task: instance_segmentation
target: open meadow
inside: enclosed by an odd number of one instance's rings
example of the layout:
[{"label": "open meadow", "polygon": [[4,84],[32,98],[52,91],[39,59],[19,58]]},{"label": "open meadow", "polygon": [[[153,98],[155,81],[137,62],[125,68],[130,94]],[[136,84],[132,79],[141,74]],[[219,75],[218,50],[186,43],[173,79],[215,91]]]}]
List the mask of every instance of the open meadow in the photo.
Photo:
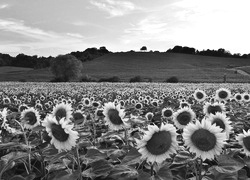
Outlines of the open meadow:
[{"label": "open meadow", "polygon": [[[229,58],[193,55],[174,53],[143,52],[125,52],[123,53],[112,53],[102,56],[91,61],[87,61],[83,63],[83,76],[87,75],[96,80],[103,78],[109,78],[115,76],[119,77],[121,81],[128,82],[132,78],[136,76],[141,76],[145,78],[151,78],[153,82],[163,82],[167,79],[173,76],[176,76],[180,82],[213,82],[220,83],[224,81],[224,75],[226,75],[226,81],[232,83],[249,83],[250,79],[249,70],[250,62],[248,59],[236,58]],[[0,68],[0,81],[16,81],[39,82],[48,82],[54,78],[49,68],[39,69],[24,68],[4,66]],[[241,72],[237,71],[241,70]]]},{"label": "open meadow", "polygon": [[131,180],[162,179],[185,180],[204,179],[208,180],[219,179],[232,179],[245,180],[250,178],[250,129],[250,99],[249,84],[211,83],[180,83],[176,84],[160,83],[32,83],[1,82],[0,87],[0,179],[4,180],[25,179],[71,180],[84,179]]}]

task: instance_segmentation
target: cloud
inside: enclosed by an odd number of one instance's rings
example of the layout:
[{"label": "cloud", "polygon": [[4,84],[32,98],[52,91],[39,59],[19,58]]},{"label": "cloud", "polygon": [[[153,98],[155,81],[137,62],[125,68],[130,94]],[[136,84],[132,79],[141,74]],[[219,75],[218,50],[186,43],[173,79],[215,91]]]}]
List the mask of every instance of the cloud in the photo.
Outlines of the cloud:
[{"label": "cloud", "polygon": [[4,9],[10,6],[7,4],[0,4],[0,9]]},{"label": "cloud", "polygon": [[[16,54],[21,53],[33,54],[44,55],[48,56],[49,55],[56,55],[69,52],[73,50],[79,50],[79,47],[83,47],[87,45],[84,43],[85,38],[81,34],[68,32],[69,33],[58,33],[50,31],[45,31],[41,29],[33,27],[27,26],[24,21],[14,20],[13,19],[9,20],[0,19],[0,33],[2,30],[5,34],[9,34],[12,39],[5,40],[1,40],[0,48],[6,52],[12,51],[19,49],[19,52],[16,52]],[[18,38],[16,39],[13,37],[22,37],[24,39],[22,43]],[[9,46],[9,51],[7,50]],[[16,36],[12,36],[14,34]],[[42,54],[38,53],[42,52]]]},{"label": "cloud", "polygon": [[110,0],[91,0],[90,3],[95,6],[104,11],[105,11],[110,14],[111,17],[123,16],[123,15],[127,14],[136,9],[137,9],[135,5],[132,2],[128,1]]}]

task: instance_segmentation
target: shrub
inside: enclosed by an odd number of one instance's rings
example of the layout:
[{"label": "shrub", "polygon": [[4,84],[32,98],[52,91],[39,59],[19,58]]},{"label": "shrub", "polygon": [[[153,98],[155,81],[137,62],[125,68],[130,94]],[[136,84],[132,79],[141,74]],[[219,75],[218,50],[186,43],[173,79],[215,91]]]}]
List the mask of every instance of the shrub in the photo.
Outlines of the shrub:
[{"label": "shrub", "polygon": [[20,79],[19,82],[27,82],[27,80],[25,79]]},{"label": "shrub", "polygon": [[65,80],[64,79],[59,77],[55,77],[54,79],[50,80],[50,82],[65,82]]},{"label": "shrub", "polygon": [[120,78],[116,76],[112,76],[114,77],[107,78],[103,78],[99,79],[98,83],[99,82],[120,82]]},{"label": "shrub", "polygon": [[136,77],[132,77],[129,82],[131,83],[136,82],[143,82],[143,78],[140,76],[134,76]]},{"label": "shrub", "polygon": [[173,76],[169,78],[164,82],[171,83],[178,83],[179,81],[177,77],[175,76]]},{"label": "shrub", "polygon": [[98,80],[91,78],[93,77],[87,75],[82,77],[81,77],[80,81],[83,82],[95,82]]}]

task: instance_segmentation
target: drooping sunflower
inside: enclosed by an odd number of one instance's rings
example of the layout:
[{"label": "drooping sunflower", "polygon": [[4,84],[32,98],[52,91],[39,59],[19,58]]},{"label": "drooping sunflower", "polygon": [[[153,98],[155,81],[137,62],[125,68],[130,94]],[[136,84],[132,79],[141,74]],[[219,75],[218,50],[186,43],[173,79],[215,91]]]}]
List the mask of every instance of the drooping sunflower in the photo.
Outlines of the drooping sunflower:
[{"label": "drooping sunflower", "polygon": [[206,94],[203,90],[197,89],[196,89],[193,95],[196,101],[201,102],[203,102],[206,98]]},{"label": "drooping sunflower", "polygon": [[35,109],[32,107],[27,109],[26,109],[21,112],[21,117],[22,123],[25,129],[31,129],[39,125],[41,120],[40,117],[39,112]]},{"label": "drooping sunflower", "polygon": [[70,120],[65,120],[65,118],[60,119],[59,121],[54,117],[52,115],[48,115],[43,122],[42,125],[45,127],[48,134],[52,139],[51,139],[50,143],[54,145],[56,149],[58,149],[59,152],[63,150],[69,150],[76,145],[76,140],[79,138],[78,133],[77,131],[73,131],[72,129],[74,126],[73,124],[69,124]]},{"label": "drooping sunflower", "polygon": [[211,122],[211,124],[215,124],[215,125],[220,127],[222,130],[222,132],[225,132],[228,139],[232,129],[232,126],[230,125],[231,123],[231,122],[228,117],[224,113],[216,112],[215,116],[214,114],[210,114],[207,118],[206,120]]},{"label": "drooping sunflower", "polygon": [[154,115],[152,112],[149,112],[145,114],[146,119],[149,121],[151,121],[153,119]]},{"label": "drooping sunflower", "polygon": [[162,117],[166,118],[167,119],[171,119],[173,116],[173,109],[171,108],[163,108],[162,111]]},{"label": "drooping sunflower", "polygon": [[231,93],[230,90],[229,90],[225,88],[221,88],[217,90],[216,89],[215,99],[219,101],[226,101],[231,97]]},{"label": "drooping sunflower", "polygon": [[216,102],[212,104],[212,103],[207,102],[203,107],[203,112],[205,115],[214,114],[217,112],[225,112],[225,105],[223,103],[217,102]]},{"label": "drooping sunflower", "polygon": [[65,120],[70,120],[68,119],[72,118],[72,108],[70,104],[61,103],[59,104],[58,104],[54,107],[53,108],[52,114],[58,121],[62,119],[63,118],[67,119]]},{"label": "drooping sunflower", "polygon": [[182,134],[185,146],[187,146],[191,152],[196,154],[196,157],[200,157],[203,159],[201,160],[209,159],[213,159],[215,155],[219,155],[221,152],[226,140],[226,133],[222,132],[221,133],[222,129],[214,124],[212,125],[210,121],[201,120],[201,124],[198,120],[195,124],[193,123],[188,124],[184,129]]},{"label": "drooping sunflower", "polygon": [[250,128],[247,132],[244,130],[243,129],[243,133],[237,135],[236,138],[236,139],[238,142],[243,148],[243,152],[248,156],[250,156]]},{"label": "drooping sunflower", "polygon": [[112,102],[109,102],[104,104],[103,115],[105,116],[104,121],[105,119],[105,124],[106,124],[111,128],[109,129],[117,130],[122,129],[128,127],[128,124],[124,121],[125,115],[124,110],[122,109],[120,109],[120,105],[114,106],[116,105]]},{"label": "drooping sunflower", "polygon": [[182,108],[176,111],[173,115],[173,121],[176,127],[180,129],[183,129],[184,127],[195,119],[196,115],[192,109],[187,107],[183,107],[185,108]]},{"label": "drooping sunflower", "polygon": [[136,140],[138,151],[142,154],[141,158],[148,160],[146,161],[153,164],[155,162],[159,164],[161,163],[168,158],[170,158],[170,154],[176,153],[177,147],[178,149],[178,144],[176,138],[177,137],[176,128],[171,124],[165,124],[161,123],[160,129],[158,126],[154,125],[149,125],[148,127],[148,131],[145,132],[145,134],[141,140]]}]

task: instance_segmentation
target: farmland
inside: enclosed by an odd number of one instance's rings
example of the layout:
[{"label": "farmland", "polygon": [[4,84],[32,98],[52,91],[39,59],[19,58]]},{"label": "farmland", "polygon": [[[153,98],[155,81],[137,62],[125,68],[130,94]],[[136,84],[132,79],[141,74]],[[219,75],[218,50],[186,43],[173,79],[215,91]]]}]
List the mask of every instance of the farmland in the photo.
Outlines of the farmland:
[{"label": "farmland", "polygon": [[22,178],[31,179],[107,179],[147,179],[151,178],[160,179],[213,179],[233,177],[237,179],[248,179],[250,175],[249,158],[250,150],[248,145],[250,134],[249,129],[250,97],[248,84],[212,83],[183,83],[177,84],[155,83],[32,83],[2,82],[0,86],[0,130],[1,134],[0,141],[0,179]]},{"label": "farmland", "polygon": [[[113,76],[118,76],[123,81],[128,82],[130,78],[134,77],[139,75],[146,78],[151,78],[155,82],[162,82],[175,75],[179,80],[179,82],[222,82],[225,74],[227,78],[227,82],[240,83],[250,81],[248,73],[249,71],[250,62],[248,59],[232,58],[226,58],[192,55],[173,53],[142,52],[128,52],[124,53],[113,53],[105,55],[91,61],[84,62],[83,75],[87,75],[97,80],[101,78],[109,78]],[[29,82],[47,82],[54,78],[53,76],[49,69],[50,68],[42,69],[18,68],[12,69],[15,67],[0,67],[0,81],[20,81],[25,80]],[[236,73],[236,70],[241,70],[247,74]]]}]

